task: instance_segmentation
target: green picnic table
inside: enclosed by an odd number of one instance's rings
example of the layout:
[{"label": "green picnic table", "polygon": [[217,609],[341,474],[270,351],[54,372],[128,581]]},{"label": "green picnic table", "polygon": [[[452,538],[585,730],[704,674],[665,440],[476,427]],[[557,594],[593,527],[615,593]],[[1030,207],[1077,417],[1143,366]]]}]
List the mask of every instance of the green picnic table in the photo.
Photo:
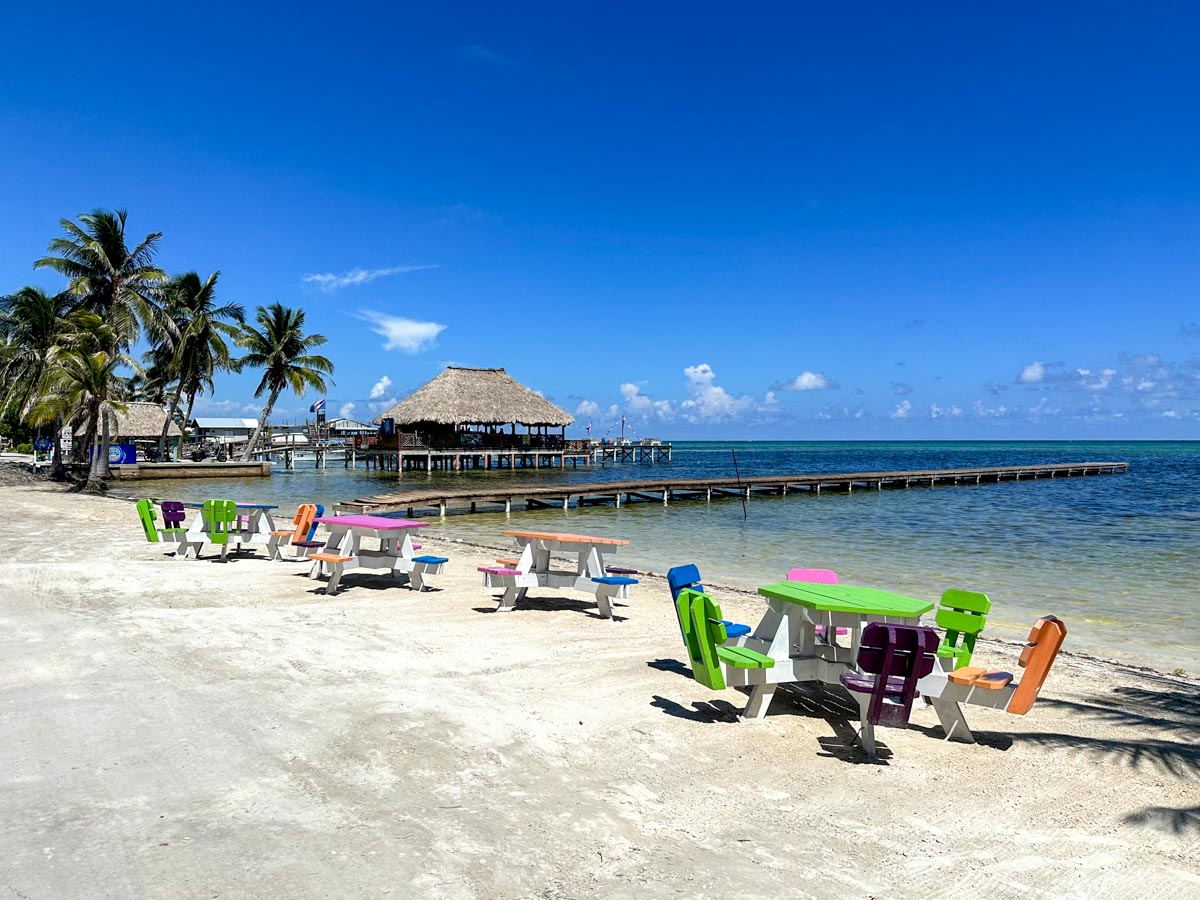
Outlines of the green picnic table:
[{"label": "green picnic table", "polygon": [[[841,673],[855,669],[861,634],[866,624],[879,621],[914,625],[923,614],[935,608],[933,602],[868,587],[784,581],[760,587],[757,592],[768,600],[768,610],[751,635],[739,640],[739,644],[775,659],[774,667],[749,671],[731,670],[728,685],[750,687],[752,691],[744,714],[745,718],[762,718],[779,683],[793,682],[820,682],[833,685],[840,684]],[[843,628],[849,637],[849,646],[838,642],[838,628]]]},{"label": "green picnic table", "polygon": [[832,585],[801,582],[783,581],[760,587],[758,593],[770,599],[799,605],[815,611],[879,617],[917,618],[934,608],[933,602],[868,587],[845,585]]}]

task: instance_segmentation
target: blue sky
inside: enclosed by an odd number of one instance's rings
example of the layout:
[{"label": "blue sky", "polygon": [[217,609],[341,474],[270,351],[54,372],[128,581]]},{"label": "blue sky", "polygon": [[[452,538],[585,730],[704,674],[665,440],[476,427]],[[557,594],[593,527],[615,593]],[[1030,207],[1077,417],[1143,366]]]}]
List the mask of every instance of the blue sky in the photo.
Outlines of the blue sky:
[{"label": "blue sky", "polygon": [[[276,301],[304,307],[338,368],[328,407],[365,419],[451,364],[501,366],[575,415],[601,435],[624,413],[634,434],[681,438],[1200,438],[1200,54],[1194,53],[1200,13],[1193,4],[1054,4],[1038,9],[996,4],[781,4],[739,9],[727,4],[623,4],[287,5],[285,13],[218,3],[107,10],[68,2],[8,9],[0,41],[0,290],[58,282],[31,267],[62,219],[98,207],[127,207],[133,232],[165,231],[160,263],[170,271],[221,271],[221,296],[251,307]],[[201,413],[251,414],[254,378],[225,376]],[[313,398],[283,397],[281,417],[303,416]]]}]

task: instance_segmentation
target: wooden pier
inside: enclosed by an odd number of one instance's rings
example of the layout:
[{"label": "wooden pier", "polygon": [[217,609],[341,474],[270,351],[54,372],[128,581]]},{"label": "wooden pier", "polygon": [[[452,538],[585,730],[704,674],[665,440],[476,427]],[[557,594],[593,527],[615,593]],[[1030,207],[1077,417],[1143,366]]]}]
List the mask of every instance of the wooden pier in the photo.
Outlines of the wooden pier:
[{"label": "wooden pier", "polygon": [[536,485],[513,484],[403,491],[343,501],[336,507],[340,513],[400,512],[407,516],[478,512],[511,511],[515,505],[530,509],[611,504],[617,507],[633,502],[708,501],[725,497],[784,496],[793,493],[843,492],[951,485],[964,485],[1126,473],[1127,462],[1088,462],[1041,465],[858,473],[828,473],[712,479],[641,480],[584,484]]}]

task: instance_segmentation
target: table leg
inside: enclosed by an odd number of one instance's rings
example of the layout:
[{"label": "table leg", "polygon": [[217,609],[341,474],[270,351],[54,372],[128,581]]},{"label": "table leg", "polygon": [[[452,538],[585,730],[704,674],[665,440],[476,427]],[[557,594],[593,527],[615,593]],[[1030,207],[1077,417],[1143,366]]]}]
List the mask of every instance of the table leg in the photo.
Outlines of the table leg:
[{"label": "table leg", "polygon": [[752,690],[746,707],[742,714],[743,719],[754,720],[760,720],[765,718],[770,703],[779,685],[775,683],[763,683],[754,686]]},{"label": "table leg", "polygon": [[956,701],[938,697],[930,697],[930,701],[937,715],[945,733],[947,741],[967,743],[975,743],[975,739],[965,719],[960,704]]}]

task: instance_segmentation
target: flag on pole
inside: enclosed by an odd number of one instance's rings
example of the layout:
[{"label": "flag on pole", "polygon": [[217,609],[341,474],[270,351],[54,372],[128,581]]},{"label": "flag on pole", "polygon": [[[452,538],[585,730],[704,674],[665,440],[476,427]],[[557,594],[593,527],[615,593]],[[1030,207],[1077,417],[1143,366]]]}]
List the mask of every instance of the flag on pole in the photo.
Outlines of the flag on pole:
[{"label": "flag on pole", "polygon": [[326,405],[326,399],[323,398],[316,401],[310,406],[310,413],[323,413]]}]

